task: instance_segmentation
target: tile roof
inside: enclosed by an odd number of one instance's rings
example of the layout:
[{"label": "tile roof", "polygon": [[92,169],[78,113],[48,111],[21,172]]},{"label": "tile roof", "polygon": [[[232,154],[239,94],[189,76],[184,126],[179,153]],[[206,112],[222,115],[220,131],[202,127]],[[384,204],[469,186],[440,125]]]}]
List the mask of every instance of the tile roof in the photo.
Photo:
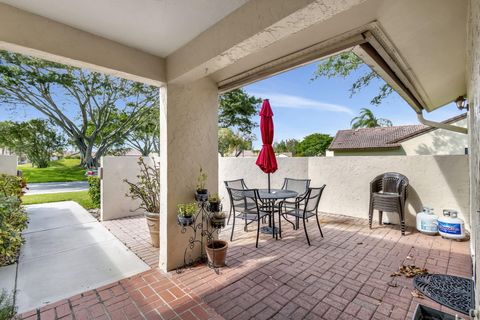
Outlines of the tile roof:
[{"label": "tile roof", "polygon": [[[339,130],[336,135],[329,148],[329,150],[335,151],[358,150],[364,150],[395,149],[400,148],[401,142],[425,133],[435,130],[436,128],[423,125],[405,125],[403,126],[382,127],[372,128],[367,128],[343,130]],[[465,118],[467,114],[462,114],[442,122],[445,123],[450,123],[458,121]]]}]

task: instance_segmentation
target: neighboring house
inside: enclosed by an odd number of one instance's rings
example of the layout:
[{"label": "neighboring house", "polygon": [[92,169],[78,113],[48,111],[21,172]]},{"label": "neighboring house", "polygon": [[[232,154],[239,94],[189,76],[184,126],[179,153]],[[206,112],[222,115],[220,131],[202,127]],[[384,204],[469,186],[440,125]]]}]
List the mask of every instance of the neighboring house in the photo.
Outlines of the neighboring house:
[{"label": "neighboring house", "polygon": [[[338,131],[327,152],[327,156],[351,156],[396,155],[454,155],[465,154],[468,143],[468,135],[442,129],[438,129],[423,125],[405,125],[400,126],[369,128],[342,130]],[[451,124],[463,127],[467,127],[467,113],[451,118],[442,123]]]}]

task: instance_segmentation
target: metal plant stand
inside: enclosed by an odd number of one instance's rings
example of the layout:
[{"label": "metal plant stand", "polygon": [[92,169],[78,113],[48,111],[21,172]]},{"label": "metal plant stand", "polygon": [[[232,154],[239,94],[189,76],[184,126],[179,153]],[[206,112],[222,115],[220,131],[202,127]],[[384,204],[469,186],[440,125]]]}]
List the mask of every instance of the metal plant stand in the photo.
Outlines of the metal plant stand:
[{"label": "metal plant stand", "polygon": [[[220,230],[226,225],[220,226],[212,226],[211,220],[214,216],[215,212],[210,211],[209,205],[209,201],[196,201],[199,208],[197,212],[194,216],[193,223],[187,226],[182,225],[177,219],[177,223],[181,228],[181,233],[186,233],[188,229],[193,231],[188,241],[188,244],[184,252],[184,265],[176,269],[177,273],[181,273],[186,269],[200,263],[207,263],[208,267],[214,270],[218,274],[220,269],[209,262],[205,250],[205,244],[211,244],[215,237],[215,233],[218,237]],[[200,245],[200,256],[194,259],[194,250]],[[220,212],[222,208],[220,204]],[[212,254],[215,255],[215,250]]]}]

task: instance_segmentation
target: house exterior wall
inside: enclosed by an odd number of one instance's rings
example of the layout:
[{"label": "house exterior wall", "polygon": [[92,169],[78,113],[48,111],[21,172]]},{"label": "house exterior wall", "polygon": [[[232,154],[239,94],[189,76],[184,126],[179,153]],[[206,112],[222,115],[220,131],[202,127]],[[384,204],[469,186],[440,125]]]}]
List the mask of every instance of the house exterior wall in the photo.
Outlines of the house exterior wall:
[{"label": "house exterior wall", "polygon": [[470,164],[470,210],[472,229],[472,234],[471,241],[473,256],[475,286],[475,293],[476,309],[480,310],[480,283],[477,278],[480,272],[480,234],[479,230],[480,224],[480,135],[480,36],[480,1],[474,0],[469,0],[469,11],[467,19],[467,64],[466,68],[467,76],[467,94],[469,106],[469,126]]},{"label": "house exterior wall", "polygon": [[0,155],[0,174],[4,174],[15,175],[17,174],[17,156],[13,155]]},{"label": "house exterior wall", "polygon": [[[320,204],[320,210],[326,212],[364,218],[368,218],[369,194],[369,183],[377,175],[386,172],[395,171],[406,175],[410,181],[410,187],[407,205],[406,223],[410,226],[415,226],[415,217],[417,212],[421,211],[422,206],[433,207],[437,215],[441,214],[443,209],[455,209],[459,211],[461,217],[469,225],[469,197],[468,156],[460,155],[456,156],[392,156],[387,159],[382,156],[360,157],[321,157],[277,159],[279,167],[278,171],[272,174],[272,188],[278,188],[282,186],[283,178],[287,177],[296,178],[310,178],[312,186],[327,185]],[[219,158],[219,191],[223,201],[225,211],[229,210],[229,200],[223,181],[244,178],[248,188],[265,188],[267,184],[267,178],[255,164],[255,158]]]},{"label": "house exterior wall", "polygon": [[[401,143],[401,145],[405,155],[461,155],[465,154],[465,148],[468,147],[468,135],[442,129],[437,129],[432,131],[405,141]],[[467,127],[467,118],[451,124],[463,127]]]}]

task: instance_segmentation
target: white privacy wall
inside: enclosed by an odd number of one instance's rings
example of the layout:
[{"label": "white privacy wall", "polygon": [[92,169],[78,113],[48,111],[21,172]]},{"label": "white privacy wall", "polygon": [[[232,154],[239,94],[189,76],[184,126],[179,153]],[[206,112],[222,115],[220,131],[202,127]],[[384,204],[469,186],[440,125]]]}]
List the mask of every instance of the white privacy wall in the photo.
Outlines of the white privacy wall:
[{"label": "white privacy wall", "polygon": [[[402,173],[409,178],[410,184],[406,218],[407,225],[415,226],[415,214],[424,206],[434,207],[436,215],[440,215],[445,208],[458,210],[462,219],[468,223],[469,191],[468,156],[462,155],[454,156],[400,156],[332,157],[292,158],[278,158],[279,170],[272,175],[272,186],[280,188],[284,177],[299,178],[310,178],[312,186],[316,187],[327,184],[320,205],[320,211],[364,218],[368,218],[369,194],[369,184],[372,179],[379,174],[391,171]],[[264,188],[267,183],[267,178],[255,164],[256,158],[219,158],[219,188],[226,211],[229,201],[223,181],[240,178],[244,178],[248,187],[257,188]],[[375,219],[379,214],[375,213]]]},{"label": "white privacy wall", "polygon": [[17,174],[17,156],[11,155],[0,155],[0,174],[4,174],[15,175]]},{"label": "white privacy wall", "polygon": [[[101,185],[101,220],[107,220],[116,219],[128,216],[143,214],[143,210],[136,210],[139,205],[139,201],[125,196],[128,191],[128,185],[122,180],[127,179],[133,182],[138,182],[137,175],[139,174],[138,157],[134,156],[106,156],[101,159],[102,174]],[[151,164],[153,159],[146,157],[144,159],[146,163]]]}]

